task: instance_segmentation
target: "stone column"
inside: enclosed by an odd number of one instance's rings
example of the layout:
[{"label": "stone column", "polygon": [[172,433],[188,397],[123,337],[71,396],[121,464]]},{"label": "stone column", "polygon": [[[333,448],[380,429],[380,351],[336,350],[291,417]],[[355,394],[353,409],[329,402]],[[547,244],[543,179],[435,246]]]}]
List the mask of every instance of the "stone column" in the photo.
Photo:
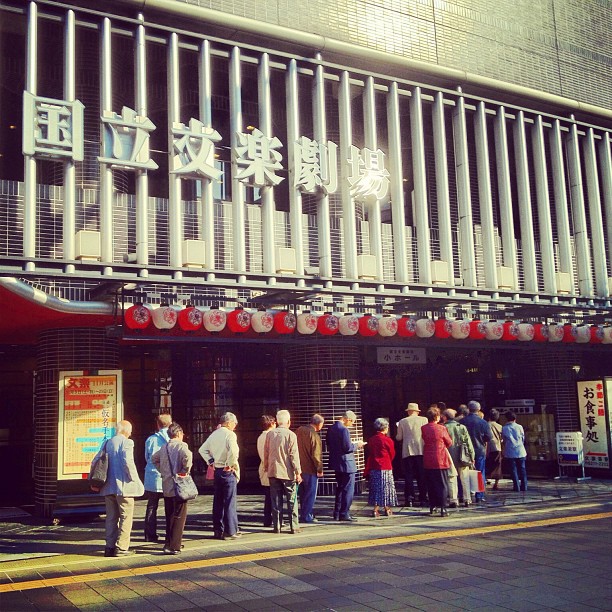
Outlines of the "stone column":
[{"label": "stone column", "polygon": [[[328,470],[328,453],[325,442],[327,429],[345,410],[352,410],[358,417],[357,423],[351,430],[351,439],[363,439],[363,433],[359,374],[360,352],[358,347],[351,346],[327,345],[318,343],[311,346],[293,345],[287,347],[285,352],[288,398],[288,407],[292,416],[292,428],[309,423],[312,415],[319,412],[325,419],[325,424],[321,433],[323,448],[324,477],[319,482],[319,494],[330,495],[334,493],[335,480],[333,471]],[[363,483],[364,451],[357,451],[356,456],[358,470],[356,492],[361,492]]]},{"label": "stone column", "polygon": [[57,464],[58,454],[59,386],[59,372],[74,370],[96,370],[117,369],[119,361],[117,340],[106,338],[105,329],[71,328],[45,331],[40,334],[37,349],[37,362],[34,405],[34,499],[36,514],[43,517],[52,517],[58,494]]}]

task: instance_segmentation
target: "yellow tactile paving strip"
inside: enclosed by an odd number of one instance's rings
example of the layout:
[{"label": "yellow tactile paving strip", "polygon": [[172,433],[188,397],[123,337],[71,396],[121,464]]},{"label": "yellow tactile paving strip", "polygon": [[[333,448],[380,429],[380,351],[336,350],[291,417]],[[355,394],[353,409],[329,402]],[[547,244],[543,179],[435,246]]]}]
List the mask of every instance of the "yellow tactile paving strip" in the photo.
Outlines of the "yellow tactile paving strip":
[{"label": "yellow tactile paving strip", "polygon": [[362,540],[310,546],[256,553],[247,553],[238,555],[180,562],[161,565],[152,565],[78,575],[0,584],[0,593],[82,583],[87,583],[122,578],[172,572],[184,570],[226,566],[235,564],[334,551],[421,542],[458,537],[465,537],[490,533],[498,533],[502,530],[511,530],[526,529],[612,518],[612,512],[599,513],[546,519],[459,529],[438,532]]}]

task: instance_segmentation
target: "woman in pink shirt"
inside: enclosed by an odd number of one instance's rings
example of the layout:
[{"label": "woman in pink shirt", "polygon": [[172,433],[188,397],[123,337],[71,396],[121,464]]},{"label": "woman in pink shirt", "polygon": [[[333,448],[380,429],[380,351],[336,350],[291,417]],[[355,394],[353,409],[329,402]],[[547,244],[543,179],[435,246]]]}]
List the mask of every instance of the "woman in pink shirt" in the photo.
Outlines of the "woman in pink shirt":
[{"label": "woman in pink shirt", "polygon": [[392,508],[398,504],[392,469],[392,464],[395,454],[395,448],[393,440],[388,436],[389,426],[388,419],[378,418],[374,423],[374,428],[377,433],[368,440],[368,447],[369,451],[365,469],[364,476],[369,479],[369,493],[368,504],[374,506],[373,514],[374,518],[380,516],[379,507],[384,507],[384,515],[389,516],[393,515]]},{"label": "woman in pink shirt", "polygon": [[434,514],[436,508],[440,508],[442,518],[449,515],[446,506],[448,495],[448,469],[451,465],[449,454],[446,450],[453,444],[446,428],[440,424],[440,410],[436,407],[427,409],[426,416],[428,423],[421,428],[424,446],[423,457],[423,463],[429,496],[430,508],[430,515]]}]

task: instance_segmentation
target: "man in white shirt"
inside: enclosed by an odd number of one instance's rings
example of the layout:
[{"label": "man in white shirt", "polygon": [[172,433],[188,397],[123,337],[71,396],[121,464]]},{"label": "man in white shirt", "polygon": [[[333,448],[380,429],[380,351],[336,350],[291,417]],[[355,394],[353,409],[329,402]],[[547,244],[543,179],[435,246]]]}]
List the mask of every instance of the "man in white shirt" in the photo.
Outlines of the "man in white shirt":
[{"label": "man in white shirt", "polygon": [[396,440],[402,442],[402,464],[405,477],[405,507],[411,507],[416,499],[414,481],[416,477],[420,505],[424,507],[428,506],[428,499],[423,466],[423,445],[421,427],[427,424],[427,419],[419,415],[420,409],[417,403],[409,403],[406,408],[407,416],[398,422]]},{"label": "man in white shirt", "polygon": [[214,465],[213,527],[215,539],[237,539],[241,534],[238,528],[238,521],[236,505],[236,496],[237,486],[240,476],[238,460],[239,456],[239,449],[236,435],[234,431],[238,423],[236,416],[230,412],[226,412],[221,416],[219,426],[200,447],[199,452],[208,465]]}]

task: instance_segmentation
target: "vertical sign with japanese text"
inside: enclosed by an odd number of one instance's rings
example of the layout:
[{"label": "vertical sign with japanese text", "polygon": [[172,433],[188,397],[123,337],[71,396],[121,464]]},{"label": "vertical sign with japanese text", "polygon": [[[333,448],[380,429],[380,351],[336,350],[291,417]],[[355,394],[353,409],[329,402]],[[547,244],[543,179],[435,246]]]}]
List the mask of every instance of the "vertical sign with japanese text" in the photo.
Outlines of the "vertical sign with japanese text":
[{"label": "vertical sign with japanese text", "polygon": [[594,380],[592,381],[581,381],[577,382],[578,399],[581,429],[583,434],[584,454],[584,466],[592,468],[609,468],[608,435],[606,424],[606,409],[604,393],[604,380]]},{"label": "vertical sign with japanese text", "polygon": [[92,458],[99,449],[104,439],[114,436],[116,423],[123,418],[121,370],[104,370],[89,374],[82,371],[61,371],[59,378],[59,416],[58,439],[58,480],[80,479],[89,472]]}]

